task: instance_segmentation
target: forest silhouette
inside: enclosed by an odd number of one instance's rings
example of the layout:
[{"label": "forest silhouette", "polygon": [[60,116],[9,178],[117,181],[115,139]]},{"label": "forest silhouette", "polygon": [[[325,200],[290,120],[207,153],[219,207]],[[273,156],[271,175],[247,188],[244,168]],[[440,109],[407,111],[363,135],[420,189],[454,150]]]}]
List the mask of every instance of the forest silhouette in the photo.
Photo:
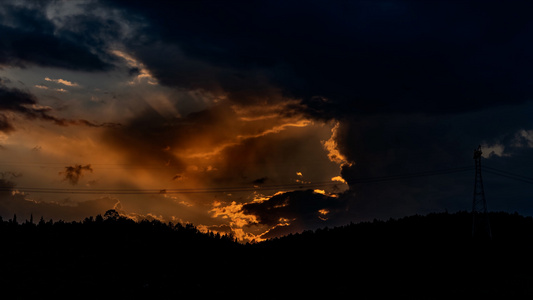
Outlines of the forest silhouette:
[{"label": "forest silhouette", "polygon": [[121,216],[114,210],[109,210],[103,216],[89,217],[79,223],[47,220],[17,222],[16,216],[9,220],[1,220],[0,225],[3,280],[1,286],[3,292],[21,298],[41,297],[82,298],[115,296],[137,298],[154,298],[159,296],[196,298],[223,297],[255,299],[314,298],[323,297],[334,298],[379,299],[387,297],[418,299],[447,299],[460,296],[515,298],[533,297],[533,256],[533,218],[501,212],[492,212],[489,216],[493,234],[491,240],[479,241],[471,238],[472,214],[465,212],[418,215],[385,221],[377,220],[332,228],[324,228],[290,235],[252,244],[239,243],[231,236],[201,232],[191,224],[162,223],[156,220],[135,221]]}]

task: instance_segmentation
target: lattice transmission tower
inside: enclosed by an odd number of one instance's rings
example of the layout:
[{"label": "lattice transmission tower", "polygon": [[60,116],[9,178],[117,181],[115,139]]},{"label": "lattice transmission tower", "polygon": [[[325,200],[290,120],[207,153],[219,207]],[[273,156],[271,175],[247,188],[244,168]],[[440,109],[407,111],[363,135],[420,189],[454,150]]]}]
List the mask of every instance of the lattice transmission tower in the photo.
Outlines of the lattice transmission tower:
[{"label": "lattice transmission tower", "polygon": [[472,228],[472,234],[473,238],[480,239],[491,239],[492,237],[490,225],[488,215],[481,170],[481,162],[482,154],[481,145],[478,148],[474,150],[475,170],[475,179],[473,199],[472,212],[473,217]]}]

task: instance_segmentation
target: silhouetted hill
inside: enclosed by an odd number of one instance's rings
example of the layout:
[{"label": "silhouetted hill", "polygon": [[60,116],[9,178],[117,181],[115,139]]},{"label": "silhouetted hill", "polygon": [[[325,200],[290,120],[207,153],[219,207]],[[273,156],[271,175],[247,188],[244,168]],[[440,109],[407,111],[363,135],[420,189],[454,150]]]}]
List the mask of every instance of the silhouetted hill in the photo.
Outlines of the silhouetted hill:
[{"label": "silhouetted hill", "polygon": [[[273,272],[280,266],[291,266],[308,286],[317,288],[308,295],[321,294],[326,297],[336,296],[342,299],[347,295],[357,295],[365,299],[381,299],[393,296],[405,299],[447,299],[468,296],[479,297],[483,295],[503,298],[533,296],[533,277],[530,270],[533,265],[533,219],[516,214],[489,213],[493,236],[491,241],[474,241],[471,237],[472,214],[464,212],[451,214],[445,213],[410,216],[398,220],[378,221],[354,224],[331,229],[321,229],[270,240],[254,246],[261,254],[266,255],[265,264],[268,271]],[[291,274],[285,279],[290,281]]]},{"label": "silhouetted hill", "polygon": [[406,217],[401,219],[353,224],[341,227],[304,232],[255,244],[239,244],[230,237],[201,233],[193,225],[167,224],[156,221],[133,222],[110,212],[103,217],[88,218],[81,222],[29,222],[17,223],[12,220],[0,222],[2,266],[3,280],[0,287],[4,293],[14,293],[24,299],[37,296],[82,298],[112,296],[143,298],[154,298],[161,296],[194,298],[223,297],[254,299],[313,298],[335,298],[380,299],[391,296],[413,299],[443,299],[473,296],[477,298],[483,296],[510,298],[533,296],[532,254],[533,246],[533,219],[516,214],[490,213],[493,237],[491,241],[472,241],[471,236],[471,214],[464,212],[451,214],[445,213]]},{"label": "silhouetted hill", "polygon": [[17,224],[11,220],[0,223],[0,233],[2,240],[1,257],[5,259],[1,266],[5,275],[2,284],[2,289],[11,291],[23,298],[28,298],[45,293],[50,296],[63,296],[68,295],[74,298],[93,296],[100,298],[106,294],[125,296],[147,296],[162,293],[177,296],[203,292],[206,285],[214,286],[202,279],[213,270],[231,268],[230,262],[219,258],[238,252],[234,252],[243,246],[234,241],[232,237],[201,233],[191,224],[165,224],[156,220],[137,222],[110,213],[104,218],[100,216],[88,218],[81,222],[46,222],[42,220],[36,224],[28,222]]}]

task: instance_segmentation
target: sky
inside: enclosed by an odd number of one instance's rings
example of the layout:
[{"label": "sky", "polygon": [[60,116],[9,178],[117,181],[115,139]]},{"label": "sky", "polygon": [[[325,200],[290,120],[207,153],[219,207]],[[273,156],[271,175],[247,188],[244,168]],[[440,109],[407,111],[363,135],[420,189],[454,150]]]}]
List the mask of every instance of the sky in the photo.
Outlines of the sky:
[{"label": "sky", "polygon": [[473,150],[481,144],[483,152],[483,177],[488,209],[533,215],[532,183],[533,147],[533,48],[531,2],[470,1],[127,1],[117,0],[31,1],[5,1],[0,6],[0,217],[11,217],[73,221],[114,209],[127,218],[192,223],[205,231],[230,233],[242,241],[259,241],[309,229],[434,212],[471,210],[474,183]]}]

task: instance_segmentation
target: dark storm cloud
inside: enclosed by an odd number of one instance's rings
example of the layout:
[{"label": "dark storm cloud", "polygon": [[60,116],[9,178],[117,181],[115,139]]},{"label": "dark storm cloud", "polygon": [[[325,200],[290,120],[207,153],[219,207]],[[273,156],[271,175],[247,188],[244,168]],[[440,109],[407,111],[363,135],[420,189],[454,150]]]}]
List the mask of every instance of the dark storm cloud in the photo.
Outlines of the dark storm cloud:
[{"label": "dark storm cloud", "polygon": [[266,225],[272,228],[263,238],[268,238],[308,229],[341,224],[348,219],[350,199],[347,195],[334,197],[313,192],[313,190],[307,190],[305,191],[294,191],[276,195],[263,202],[245,204],[242,209],[243,213],[256,216],[259,224]]},{"label": "dark storm cloud", "polygon": [[[165,1],[157,2],[110,0],[78,5],[85,13],[50,19],[45,12],[54,2],[27,3],[23,5],[5,4],[2,8],[0,63],[12,66],[37,65],[87,71],[110,70],[114,57],[108,53],[110,42],[121,42],[164,85],[188,89],[201,89],[227,93],[233,101],[241,103],[273,101],[280,94],[301,99],[303,111],[318,118],[337,118],[342,115],[395,112],[453,113],[508,103],[521,103],[529,98],[533,60],[528,58],[533,46],[528,34],[533,28],[528,13],[533,7],[530,2],[514,2],[503,5],[498,1],[327,1],[309,1],[305,3],[298,1]],[[104,14],[96,3],[105,4],[109,11],[121,12]],[[136,33],[127,36],[124,25]]]},{"label": "dark storm cloud", "polygon": [[[3,3],[0,9],[0,37],[0,65],[23,67],[34,65],[45,67],[53,67],[83,71],[100,71],[112,69],[112,65],[103,59],[109,60],[111,56],[108,56],[97,47],[103,45],[101,40],[106,29],[110,29],[114,24],[103,24],[91,18],[82,16],[68,22],[66,29],[58,28],[45,14],[49,2],[32,2],[27,6],[13,4],[9,2]],[[79,23],[84,25],[81,29]],[[77,30],[82,31],[77,34]]]},{"label": "dark storm cloud", "polygon": [[[424,177],[366,184],[358,183],[358,179],[407,174],[429,171],[444,170],[452,168],[473,166],[472,152],[479,143],[485,148],[494,145],[499,145],[505,148],[502,158],[494,154],[488,159],[484,159],[484,165],[522,174],[531,173],[525,166],[531,164],[533,149],[519,142],[521,130],[533,127],[531,116],[533,112],[533,103],[528,102],[520,105],[505,105],[467,113],[447,115],[405,114],[387,114],[363,116],[342,122],[337,131],[339,151],[356,164],[343,166],[341,174],[355,193],[358,200],[352,207],[362,219],[377,217],[383,218],[396,217],[417,213],[448,210],[467,210],[471,209],[472,186],[474,170],[455,174]],[[503,184],[491,175],[485,175],[486,190],[490,192],[492,200],[490,204],[492,210],[520,210],[528,214],[532,212],[529,204],[528,185],[517,186],[509,182]],[[489,155],[490,150],[483,148],[484,154]]]},{"label": "dark storm cloud", "polygon": [[93,170],[90,164],[86,165],[79,165],[69,166],[65,167],[65,171],[58,174],[64,176],[64,180],[69,182],[69,183],[73,185],[77,185],[77,184],[84,173],[89,172],[93,173]]},{"label": "dark storm cloud", "polygon": [[[221,89],[233,96],[236,101],[246,102],[273,88],[280,89],[287,95],[299,98],[308,106],[308,112],[320,118],[333,117],[349,113],[400,112],[423,112],[436,113],[465,111],[507,103],[520,103],[528,98],[533,62],[529,57],[533,46],[527,33],[533,29],[528,13],[533,4],[525,2],[515,2],[503,5],[497,1],[433,1],[428,3],[417,1],[330,1],[326,2],[270,1],[231,1],[227,2],[199,1],[164,1],[158,5],[147,5],[142,1],[107,1],[133,14],[143,16],[148,25],[143,32],[141,41],[132,41],[132,49],[162,84],[187,88]],[[329,100],[327,104],[317,100],[319,96]]]},{"label": "dark storm cloud", "polygon": [[[227,147],[224,153],[229,162],[220,180],[242,176],[242,170],[260,157],[271,152],[268,147],[282,149],[294,141],[274,141],[262,146],[257,139],[239,140],[235,138],[260,133],[244,130],[231,104],[266,106],[292,98],[301,101],[285,107],[292,116],[302,114],[321,120],[336,119],[339,125],[335,140],[340,152],[355,164],[343,167],[342,174],[359,201],[353,210],[372,216],[386,212],[399,215],[443,209],[465,209],[462,196],[471,194],[459,175],[434,181],[405,181],[384,185],[362,186],[355,183],[357,178],[435,170],[471,164],[471,150],[480,143],[504,145],[510,157],[521,158],[522,167],[529,162],[531,148],[525,141],[517,142],[517,132],[533,129],[531,95],[533,76],[533,43],[530,37],[533,27],[530,15],[533,5],[529,2],[470,1],[151,1],[106,0],[82,5],[85,13],[52,20],[45,13],[50,2],[28,2],[24,5],[3,5],[0,9],[0,65],[23,67],[33,65],[84,71],[110,70],[114,59],[109,54],[113,42],[143,65],[160,84],[187,91],[198,90],[229,97],[222,104],[179,118],[165,118],[150,108],[136,115],[125,126],[108,130],[103,134],[106,143],[120,150],[128,161],[151,164],[154,160],[173,167],[167,177],[177,179],[194,155],[216,151],[217,147],[240,143],[245,147]],[[266,202],[246,207],[248,213],[258,216],[262,223],[277,227],[271,231],[295,230],[324,221],[315,215],[321,203],[328,202],[332,220],[339,200],[308,192],[295,192],[284,206],[277,202],[287,199],[276,196]],[[6,112],[18,113],[29,119],[39,119],[63,125],[103,126],[84,120],[71,120],[54,117],[50,108],[39,106],[35,97],[27,92],[9,88],[2,82],[0,89],[0,131],[9,132],[15,129]],[[520,168],[519,163],[511,163],[510,158],[493,158],[501,167]],[[104,16],[97,8],[100,3],[119,14]],[[142,69],[131,67],[128,74],[135,76]],[[279,226],[280,219],[288,219],[290,226]],[[124,23],[134,34],[124,35]],[[262,175],[242,179],[249,183]],[[268,173],[268,181],[276,179]]]},{"label": "dark storm cloud", "polygon": [[[146,26],[139,33],[139,39],[127,41],[132,52],[163,85],[188,89],[201,89],[227,93],[230,100],[242,105],[250,103],[267,103],[280,94],[302,100],[293,110],[321,120],[337,119],[340,124],[336,140],[340,152],[356,164],[343,167],[342,174],[361,201],[358,210],[370,212],[369,216],[386,211],[397,215],[438,210],[445,208],[469,209],[461,202],[470,192],[459,176],[449,176],[439,181],[409,181],[364,187],[353,184],[356,178],[410,173],[472,164],[471,151],[480,143],[504,145],[519,157],[527,157],[528,146],[516,147],[516,132],[533,128],[531,120],[531,96],[533,77],[533,43],[530,37],[533,27],[530,16],[533,6],[530,2],[470,1],[231,1],[166,1],[148,6],[142,1],[116,1],[105,2],[139,18]],[[516,164],[507,163],[509,168],[520,167]]]}]

